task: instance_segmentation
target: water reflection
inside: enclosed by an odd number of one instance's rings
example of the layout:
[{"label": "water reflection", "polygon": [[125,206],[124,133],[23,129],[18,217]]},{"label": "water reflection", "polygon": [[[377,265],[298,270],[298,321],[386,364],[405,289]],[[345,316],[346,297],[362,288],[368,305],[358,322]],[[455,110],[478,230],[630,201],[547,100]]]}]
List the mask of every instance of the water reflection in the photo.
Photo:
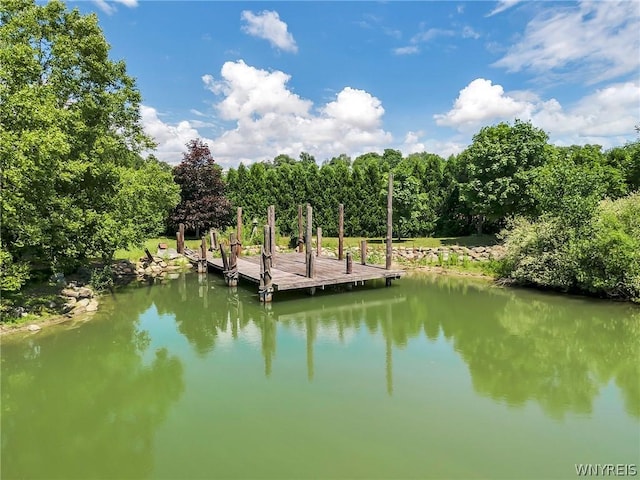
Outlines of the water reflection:
[{"label": "water reflection", "polygon": [[4,341],[2,351],[2,461],[1,478],[141,478],[149,475],[153,467],[153,441],[156,429],[163,421],[170,406],[178,400],[184,390],[183,369],[180,360],[163,349],[149,351],[149,333],[138,330],[135,318],[149,307],[150,302],[140,302],[124,309],[114,308],[109,312],[110,320],[90,322],[75,330],[59,330],[51,334],[34,336],[24,341]]},{"label": "water reflection", "polygon": [[444,341],[450,344],[467,365],[475,390],[480,394],[514,407],[534,400],[550,416],[561,419],[565,413],[590,413],[595,399],[605,386],[613,382],[622,393],[627,413],[640,418],[640,313],[636,307],[496,288],[486,283],[474,283],[465,279],[426,277],[404,279],[400,287],[312,297],[295,297],[273,304],[268,310],[259,304],[251,290],[243,288],[230,290],[214,277],[199,278],[198,288],[182,284],[178,302],[169,289],[155,289],[153,300],[160,312],[170,312],[175,316],[179,331],[185,336],[197,354],[202,356],[214,349],[218,335],[231,329],[233,340],[257,331],[267,378],[273,373],[280,329],[303,332],[306,342],[307,381],[313,382],[317,365],[314,353],[320,331],[324,340],[339,343],[363,330],[384,339],[384,350],[379,353],[385,360],[384,380],[388,394],[393,395],[394,350],[405,348],[411,341],[423,338],[431,344]]}]

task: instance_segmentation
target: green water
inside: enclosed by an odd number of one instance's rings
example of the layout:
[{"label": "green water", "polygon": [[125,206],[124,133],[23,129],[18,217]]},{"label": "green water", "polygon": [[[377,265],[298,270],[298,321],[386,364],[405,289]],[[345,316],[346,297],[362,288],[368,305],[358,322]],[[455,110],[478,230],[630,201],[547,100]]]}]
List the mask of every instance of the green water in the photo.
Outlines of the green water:
[{"label": "green water", "polygon": [[260,305],[251,286],[231,292],[218,277],[192,274],[167,284],[131,289],[103,302],[100,312],[83,325],[52,327],[37,334],[3,339],[1,358],[1,478],[175,478],[576,478],[575,463],[640,464],[640,308],[625,305],[501,288],[467,280],[429,277],[406,277],[389,288],[371,288],[313,296],[279,294],[269,310]]}]

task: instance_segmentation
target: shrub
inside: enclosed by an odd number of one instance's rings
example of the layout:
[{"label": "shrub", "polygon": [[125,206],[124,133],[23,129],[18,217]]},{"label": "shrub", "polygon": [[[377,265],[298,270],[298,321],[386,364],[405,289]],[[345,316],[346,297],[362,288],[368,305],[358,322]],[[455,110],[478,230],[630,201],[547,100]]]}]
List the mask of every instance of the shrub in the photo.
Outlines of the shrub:
[{"label": "shrub", "polygon": [[520,218],[513,221],[507,231],[503,232],[507,252],[501,266],[500,275],[518,282],[566,291],[575,291],[610,297],[640,300],[640,194],[636,193],[613,201],[603,200],[584,223],[568,222],[559,215],[545,215],[534,222]]}]

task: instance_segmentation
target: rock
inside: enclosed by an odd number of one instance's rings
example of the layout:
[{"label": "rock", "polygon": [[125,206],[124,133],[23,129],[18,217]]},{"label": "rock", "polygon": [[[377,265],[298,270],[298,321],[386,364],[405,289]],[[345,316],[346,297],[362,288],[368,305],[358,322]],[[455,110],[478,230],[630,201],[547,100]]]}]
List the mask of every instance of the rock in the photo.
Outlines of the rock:
[{"label": "rock", "polygon": [[183,268],[178,265],[168,265],[166,268],[167,271],[176,271],[182,269],[180,268]]},{"label": "rock", "polygon": [[78,291],[78,297],[81,298],[89,298],[93,297],[93,291],[89,288],[85,287],[81,287]]},{"label": "rock", "polygon": [[74,315],[76,315],[87,312],[86,311],[86,306],[76,306],[71,313]]},{"label": "rock", "polygon": [[88,306],[91,301],[89,298],[84,298],[82,299],[77,301],[76,306],[76,308],[80,307],[84,307]]},{"label": "rock", "polygon": [[74,288],[66,288],[61,291],[61,295],[66,297],[75,298],[79,297],[79,293],[78,291],[73,289]]},{"label": "rock", "polygon": [[41,330],[41,327],[38,325],[34,324],[30,324],[29,326],[28,324],[27,330],[32,332],[36,332]]},{"label": "rock", "polygon": [[167,276],[168,279],[173,279],[171,280],[177,279],[181,276],[180,275],[179,273],[168,273]]},{"label": "rock", "polygon": [[163,268],[163,269],[167,267],[167,263],[163,262],[165,261],[161,261],[158,263],[159,267]]},{"label": "rock", "polygon": [[184,265],[184,268],[191,269],[189,268],[193,268],[193,265],[190,263],[188,263]]},{"label": "rock", "polygon": [[86,307],[86,311],[89,312],[97,311],[98,309],[98,301],[94,299],[92,299]]}]

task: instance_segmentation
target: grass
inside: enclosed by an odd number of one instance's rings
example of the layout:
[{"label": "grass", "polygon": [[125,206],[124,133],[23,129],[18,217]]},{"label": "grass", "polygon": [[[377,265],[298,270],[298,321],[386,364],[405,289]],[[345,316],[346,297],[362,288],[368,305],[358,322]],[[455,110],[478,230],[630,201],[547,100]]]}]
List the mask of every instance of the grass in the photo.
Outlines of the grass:
[{"label": "grass", "polygon": [[[158,248],[158,243],[166,243],[171,248],[175,248],[176,244],[175,238],[163,237],[156,238],[148,239],[143,246],[134,246],[128,249],[120,249],[115,252],[114,259],[117,260],[129,260],[133,262],[138,261],[140,258],[145,256],[145,247],[150,251],[152,255],[156,253]],[[199,249],[201,240],[197,239],[185,239],[185,246],[194,249]]]}]

